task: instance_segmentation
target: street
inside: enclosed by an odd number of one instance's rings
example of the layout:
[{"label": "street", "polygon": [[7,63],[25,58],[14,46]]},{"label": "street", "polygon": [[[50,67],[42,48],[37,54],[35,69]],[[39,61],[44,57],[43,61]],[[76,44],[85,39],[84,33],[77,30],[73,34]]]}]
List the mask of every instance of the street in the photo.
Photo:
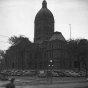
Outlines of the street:
[{"label": "street", "polygon": [[[15,82],[16,86],[16,88],[88,88],[87,85],[88,87],[88,82],[87,82],[85,77],[76,77],[78,78],[70,77],[59,77],[55,78],[55,76],[52,80],[52,82],[49,81],[51,80],[50,77],[47,81],[47,78],[43,78],[33,77],[14,77],[16,78]],[[0,85],[1,87],[0,88],[4,88],[6,86],[2,86],[8,83],[10,81],[0,81]]]}]

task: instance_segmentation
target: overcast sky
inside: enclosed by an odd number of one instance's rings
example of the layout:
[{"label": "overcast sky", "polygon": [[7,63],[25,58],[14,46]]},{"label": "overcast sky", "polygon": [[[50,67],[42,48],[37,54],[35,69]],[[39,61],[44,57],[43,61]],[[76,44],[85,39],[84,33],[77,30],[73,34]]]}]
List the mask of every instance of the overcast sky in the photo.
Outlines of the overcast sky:
[{"label": "overcast sky", "polygon": [[[34,20],[37,13],[41,8],[42,6],[42,1],[44,0],[0,0],[0,49],[5,50],[9,47],[9,45],[8,43],[4,43],[8,41],[8,37],[10,37],[14,35],[19,36],[19,35],[23,35],[29,38],[29,40],[33,42],[34,34]],[[74,38],[84,38],[88,39],[88,0],[46,0],[47,2],[47,6],[49,10],[53,13],[55,21],[55,31],[61,31],[66,40],[70,38],[70,28],[69,24],[71,24],[71,37]],[[3,36],[3,37],[1,36],[2,34]],[[2,41],[4,42],[1,42]]]}]

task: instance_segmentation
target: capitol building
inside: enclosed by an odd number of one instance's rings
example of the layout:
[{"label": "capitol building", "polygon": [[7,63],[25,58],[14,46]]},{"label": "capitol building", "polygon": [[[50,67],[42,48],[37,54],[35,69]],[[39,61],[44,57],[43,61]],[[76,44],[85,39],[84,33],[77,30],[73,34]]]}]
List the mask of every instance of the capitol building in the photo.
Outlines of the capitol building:
[{"label": "capitol building", "polygon": [[55,21],[53,13],[47,8],[47,4],[46,0],[43,0],[41,9],[38,11],[35,17],[34,24],[34,41],[33,43],[29,42],[29,43],[23,52],[22,54],[19,50],[18,50],[14,48],[16,46],[13,46],[6,51],[6,54],[5,69],[9,70],[12,69],[16,69],[20,70],[18,69],[25,70],[46,70],[51,68],[52,66],[52,69],[56,70],[67,69],[73,69],[78,68],[77,61],[75,58],[73,58],[71,54],[68,50],[67,45],[66,47],[67,41],[64,37],[61,32],[57,31],[56,32],[54,31],[55,29],[54,30]]}]

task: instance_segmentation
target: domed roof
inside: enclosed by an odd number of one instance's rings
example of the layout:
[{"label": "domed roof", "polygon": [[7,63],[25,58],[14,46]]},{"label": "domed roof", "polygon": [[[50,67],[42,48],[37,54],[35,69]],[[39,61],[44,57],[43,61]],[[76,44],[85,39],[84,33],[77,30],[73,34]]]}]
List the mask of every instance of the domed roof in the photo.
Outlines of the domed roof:
[{"label": "domed roof", "polygon": [[42,4],[42,8],[40,9],[36,15],[35,20],[40,19],[38,18],[45,17],[50,18],[54,20],[54,17],[52,13],[47,7],[47,2],[44,0]]},{"label": "domed roof", "polygon": [[54,33],[51,37],[49,41],[58,40],[66,41],[62,34],[60,33],[62,32],[54,32]]}]

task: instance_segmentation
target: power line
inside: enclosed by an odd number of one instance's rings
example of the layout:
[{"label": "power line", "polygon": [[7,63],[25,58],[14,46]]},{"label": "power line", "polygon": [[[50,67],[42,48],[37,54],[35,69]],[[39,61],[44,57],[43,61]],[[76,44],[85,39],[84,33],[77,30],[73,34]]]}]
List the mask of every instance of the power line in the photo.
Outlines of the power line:
[{"label": "power line", "polygon": [[0,35],[0,36],[10,38],[8,36]]},{"label": "power line", "polygon": [[71,39],[71,24],[69,24],[70,28],[70,41]]},{"label": "power line", "polygon": [[[8,36],[0,35],[0,36],[10,38]],[[0,42],[4,43],[8,43],[9,42],[0,41]]]},{"label": "power line", "polygon": [[[0,36],[10,38],[8,36],[0,35]],[[8,43],[9,42],[0,41],[0,42],[4,43]]]},{"label": "power line", "polygon": [[8,43],[9,42],[0,41],[0,42],[4,43]]}]

